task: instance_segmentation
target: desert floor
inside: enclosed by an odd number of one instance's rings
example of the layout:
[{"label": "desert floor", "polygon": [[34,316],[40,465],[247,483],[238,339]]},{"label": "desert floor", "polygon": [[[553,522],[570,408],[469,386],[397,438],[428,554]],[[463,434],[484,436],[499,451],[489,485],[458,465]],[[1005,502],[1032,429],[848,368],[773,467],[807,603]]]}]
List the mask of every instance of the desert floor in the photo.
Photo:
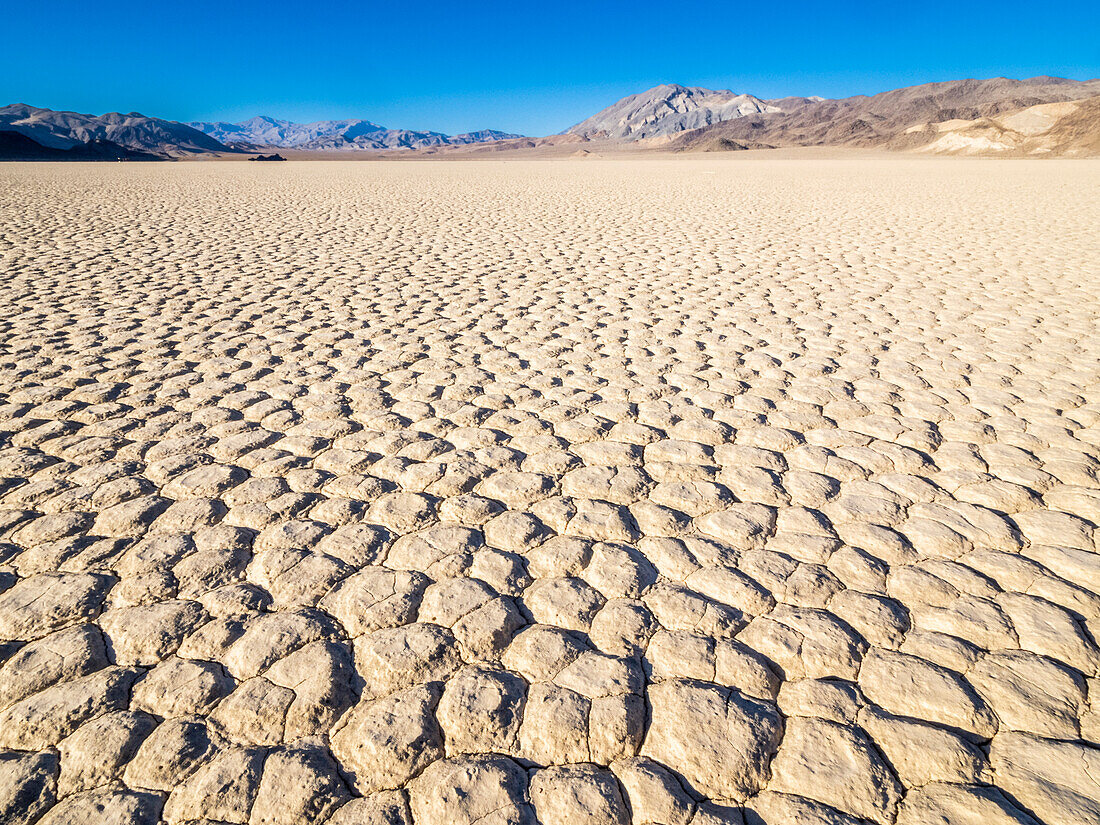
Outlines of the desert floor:
[{"label": "desert floor", "polygon": [[3,823],[501,823],[1083,823],[1100,821],[1100,161],[806,160],[679,159],[557,162],[4,165],[0,167],[0,815]]}]

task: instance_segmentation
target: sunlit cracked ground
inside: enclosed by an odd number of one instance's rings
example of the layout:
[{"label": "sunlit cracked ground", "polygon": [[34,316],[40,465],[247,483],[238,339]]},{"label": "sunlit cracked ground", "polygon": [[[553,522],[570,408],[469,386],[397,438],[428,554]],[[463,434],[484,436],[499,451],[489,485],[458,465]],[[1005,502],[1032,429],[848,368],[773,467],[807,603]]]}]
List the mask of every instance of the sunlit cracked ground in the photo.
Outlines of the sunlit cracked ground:
[{"label": "sunlit cracked ground", "polygon": [[545,823],[1085,823],[1100,820],[1100,563],[1100,163],[933,160],[745,161],[724,158],[577,162],[6,165],[0,168],[0,822],[11,823]]}]

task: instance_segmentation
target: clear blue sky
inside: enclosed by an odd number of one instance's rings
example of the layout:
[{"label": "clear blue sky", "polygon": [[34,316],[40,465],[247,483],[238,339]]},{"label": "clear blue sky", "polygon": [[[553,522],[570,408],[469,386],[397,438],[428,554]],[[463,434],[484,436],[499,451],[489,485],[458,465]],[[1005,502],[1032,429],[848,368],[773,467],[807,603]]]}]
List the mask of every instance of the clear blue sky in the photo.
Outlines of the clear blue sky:
[{"label": "clear blue sky", "polygon": [[769,97],[797,94],[842,97],[930,81],[967,77],[1056,75],[1082,79],[1100,76],[1100,0],[1051,3],[939,1],[899,4],[891,2],[677,3],[523,2],[308,2],[276,0],[239,7],[235,2],[131,3],[0,1],[0,101],[87,112],[132,111],[179,120],[238,120],[260,113],[299,121],[360,116],[387,126],[457,132],[489,127],[538,135],[560,131],[623,96],[663,82],[732,89]]}]

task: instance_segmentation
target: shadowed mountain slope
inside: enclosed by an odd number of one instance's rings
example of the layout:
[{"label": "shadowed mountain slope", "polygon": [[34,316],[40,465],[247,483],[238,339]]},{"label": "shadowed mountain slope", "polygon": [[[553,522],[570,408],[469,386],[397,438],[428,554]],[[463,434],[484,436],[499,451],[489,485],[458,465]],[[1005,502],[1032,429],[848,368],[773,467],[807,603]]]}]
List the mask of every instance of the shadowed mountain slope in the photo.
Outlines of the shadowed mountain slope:
[{"label": "shadowed mountain slope", "polygon": [[96,139],[64,149],[43,146],[20,132],[0,130],[0,161],[149,161],[164,160],[162,156],[130,149],[107,140]]},{"label": "shadowed mountain slope", "polygon": [[66,149],[93,141],[105,140],[139,152],[150,152],[170,156],[233,151],[213,138],[185,124],[146,116],[136,113],[110,113],[99,116],[38,108],[24,104],[14,104],[0,107],[0,129],[21,133],[42,146],[59,149]]}]

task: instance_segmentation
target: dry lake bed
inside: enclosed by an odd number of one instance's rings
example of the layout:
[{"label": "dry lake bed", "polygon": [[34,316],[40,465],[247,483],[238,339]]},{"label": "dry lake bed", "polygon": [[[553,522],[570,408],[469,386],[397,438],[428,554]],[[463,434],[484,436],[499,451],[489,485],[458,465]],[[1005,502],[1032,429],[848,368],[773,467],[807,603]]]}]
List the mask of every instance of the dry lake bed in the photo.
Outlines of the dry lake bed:
[{"label": "dry lake bed", "polygon": [[334,825],[846,823],[1095,823],[1100,815],[1100,162],[891,159],[717,159],[346,163],[10,164],[0,167],[0,821],[7,823],[328,823]]}]

